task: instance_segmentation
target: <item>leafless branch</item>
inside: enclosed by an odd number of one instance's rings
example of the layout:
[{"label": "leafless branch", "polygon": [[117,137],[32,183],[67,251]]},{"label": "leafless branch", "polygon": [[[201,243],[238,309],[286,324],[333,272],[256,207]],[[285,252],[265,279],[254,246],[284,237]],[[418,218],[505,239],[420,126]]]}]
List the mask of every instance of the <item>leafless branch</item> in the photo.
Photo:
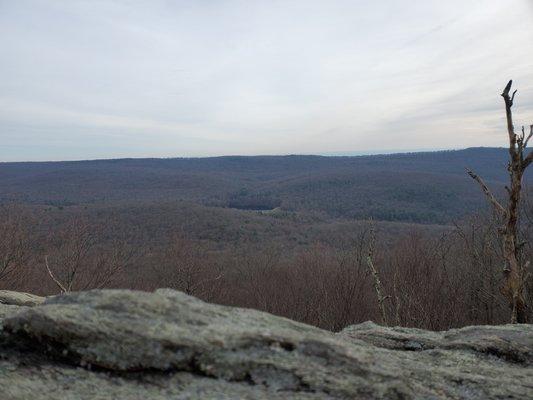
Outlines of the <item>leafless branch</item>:
[{"label": "leafless branch", "polygon": [[49,265],[48,260],[48,256],[45,256],[45,266],[49,275],[53,281],[60,289],[63,293],[68,293],[69,291],[55,276],[52,271]]},{"label": "leafless branch", "polygon": [[369,252],[367,258],[367,264],[373,278],[374,284],[374,289],[376,293],[381,319],[384,325],[388,325],[388,321],[387,314],[385,306],[385,301],[391,296],[384,296],[383,291],[383,286],[380,279],[378,272],[374,265],[372,260],[375,242],[375,236],[374,227],[375,226],[371,225],[370,233],[371,239],[370,237]]},{"label": "leafless branch", "polygon": [[475,180],[480,186],[487,197],[496,210],[503,215],[506,215],[506,211],[504,207],[499,203],[483,180],[476,174],[472,171],[468,169],[467,168],[467,172],[471,178]]},{"label": "leafless branch", "polygon": [[[522,163],[522,170],[524,170],[530,165],[533,160],[533,151],[526,156]],[[530,128],[530,132],[524,143],[523,148],[524,149],[525,149],[530,139],[533,135],[533,125],[531,125]]]},{"label": "leafless branch", "polygon": [[530,138],[533,134],[533,126],[530,126],[530,132],[526,139],[524,126],[520,135],[515,134],[513,122],[512,111],[516,90],[509,96],[512,84],[510,79],[501,96],[504,98],[509,145],[509,150],[510,161],[508,167],[510,178],[510,184],[508,190],[508,200],[505,208],[498,202],[480,177],[468,170],[468,174],[479,183],[491,203],[504,217],[504,226],[497,230],[501,240],[503,253],[506,263],[504,270],[504,284],[500,291],[506,298],[511,309],[511,323],[527,323],[527,307],[524,290],[523,262],[520,258],[521,246],[518,238],[519,206],[521,198],[523,173],[533,160],[533,151],[524,158],[524,151]]},{"label": "leafless branch", "polygon": [[533,135],[533,125],[531,125],[530,128],[530,132],[524,142],[523,148],[525,149],[527,146],[529,141]]}]

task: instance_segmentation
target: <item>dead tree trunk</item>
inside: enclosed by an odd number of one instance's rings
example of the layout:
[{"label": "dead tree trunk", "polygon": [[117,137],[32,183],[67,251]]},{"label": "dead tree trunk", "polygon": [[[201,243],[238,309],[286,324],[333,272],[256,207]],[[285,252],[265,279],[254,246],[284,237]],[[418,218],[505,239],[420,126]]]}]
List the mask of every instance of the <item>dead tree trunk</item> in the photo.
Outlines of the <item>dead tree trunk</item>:
[{"label": "dead tree trunk", "polygon": [[383,325],[388,326],[389,322],[387,316],[387,312],[386,310],[385,301],[390,297],[383,294],[383,286],[379,277],[379,274],[372,261],[374,251],[375,237],[375,233],[373,223],[370,229],[370,239],[369,250],[367,258],[367,263],[374,282],[374,289],[376,293],[378,308],[380,313],[381,321]]},{"label": "dead tree trunk", "polygon": [[504,280],[501,292],[508,302],[511,310],[511,323],[527,323],[527,307],[524,294],[528,263],[521,262],[519,257],[520,247],[518,240],[518,223],[523,174],[533,160],[533,151],[524,157],[528,142],[533,135],[533,125],[530,126],[530,132],[526,138],[524,126],[520,134],[515,134],[512,116],[512,108],[516,90],[510,95],[512,79],[505,88],[502,94],[505,103],[507,127],[509,139],[509,150],[510,160],[508,166],[510,177],[510,187],[506,187],[508,195],[506,207],[502,206],[481,178],[471,171],[467,170],[469,175],[479,184],[497,213],[502,218],[503,226],[498,230],[502,240],[503,255],[506,262],[503,272]]},{"label": "dead tree trunk", "polygon": [[383,295],[383,289],[382,284],[380,280],[378,272],[374,266],[372,260],[371,256],[367,256],[367,264],[369,268],[373,278],[374,282],[374,288],[376,292],[378,306],[382,323],[386,326],[388,326],[388,320],[385,305],[385,300],[389,297]]}]

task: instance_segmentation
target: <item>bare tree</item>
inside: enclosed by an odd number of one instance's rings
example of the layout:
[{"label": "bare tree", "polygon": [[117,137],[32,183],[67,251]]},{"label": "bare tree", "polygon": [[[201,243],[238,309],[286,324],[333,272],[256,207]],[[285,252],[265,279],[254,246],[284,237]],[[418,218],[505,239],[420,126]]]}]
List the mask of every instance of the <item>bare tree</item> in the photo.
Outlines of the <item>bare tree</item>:
[{"label": "bare tree", "polygon": [[270,312],[274,310],[275,305],[272,298],[272,289],[270,284],[273,277],[278,271],[276,270],[280,263],[281,254],[281,249],[275,246],[269,246],[251,254],[242,256],[236,261],[239,278],[242,282],[243,289],[247,296],[252,301],[250,306],[256,308]]},{"label": "bare tree", "polygon": [[95,230],[84,219],[73,219],[57,231],[49,248],[49,254],[45,254],[44,261],[46,269],[49,276],[62,293],[101,288],[109,284],[116,275],[126,267],[132,259],[134,252],[123,240],[113,240],[108,248],[100,248],[97,243]]},{"label": "bare tree", "polygon": [[208,255],[207,249],[199,242],[189,239],[182,234],[176,234],[172,239],[172,241],[165,255],[165,262],[153,269],[158,277],[158,285],[162,283],[166,286],[180,290],[187,294],[199,297],[207,301],[212,300],[221,287],[221,282],[223,275],[222,265]]},{"label": "bare tree", "polygon": [[374,265],[373,260],[375,241],[375,232],[373,224],[371,220],[370,225],[370,241],[369,250],[367,258],[367,264],[373,279],[374,285],[374,289],[376,293],[377,300],[382,324],[388,325],[388,320],[386,307],[384,302],[390,297],[384,295],[384,290],[377,270]]},{"label": "bare tree", "polygon": [[497,315],[501,315],[500,309],[506,311],[506,299],[498,294],[498,287],[500,286],[501,266],[503,258],[501,246],[501,239],[497,229],[501,224],[500,218],[492,213],[483,213],[471,217],[459,224],[455,223],[455,228],[452,233],[456,240],[456,251],[462,256],[453,262],[460,264],[462,280],[461,285],[453,284],[460,292],[454,298],[461,299],[462,305],[469,323],[476,324],[488,323],[493,324],[500,321],[495,319]]},{"label": "bare tree", "polygon": [[528,262],[523,262],[520,257],[522,244],[518,242],[518,230],[519,208],[522,186],[522,178],[525,171],[533,160],[533,152],[524,155],[528,143],[533,134],[533,125],[530,126],[530,131],[527,137],[523,126],[520,134],[515,133],[512,116],[512,108],[515,96],[516,90],[510,95],[512,79],[505,88],[502,94],[505,104],[507,127],[509,139],[509,150],[510,160],[508,166],[510,177],[510,188],[506,187],[508,198],[505,207],[499,202],[482,179],[472,171],[467,170],[468,173],[480,186],[495,210],[504,223],[498,230],[502,241],[503,255],[507,263],[503,269],[504,281],[501,291],[507,300],[511,309],[511,323],[527,323],[527,306],[524,293],[527,274]]},{"label": "bare tree", "polygon": [[22,210],[15,207],[8,206],[2,208],[0,216],[0,279],[4,284],[7,279],[11,282],[22,276],[29,258],[31,248],[25,222],[24,222],[21,214]]}]

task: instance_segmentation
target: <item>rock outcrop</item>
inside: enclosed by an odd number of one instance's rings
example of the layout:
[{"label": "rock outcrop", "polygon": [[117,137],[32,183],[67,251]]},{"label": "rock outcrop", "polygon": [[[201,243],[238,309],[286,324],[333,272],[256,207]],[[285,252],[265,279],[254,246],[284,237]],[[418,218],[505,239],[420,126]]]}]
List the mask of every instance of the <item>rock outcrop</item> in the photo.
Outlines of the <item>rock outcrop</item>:
[{"label": "rock outcrop", "polygon": [[0,328],[3,319],[13,314],[20,312],[24,306],[31,307],[43,303],[46,298],[26,293],[4,290],[0,290]]},{"label": "rock outcrop", "polygon": [[0,304],[22,306],[34,306],[43,303],[46,298],[39,296],[27,293],[4,290],[0,290]]},{"label": "rock outcrop", "polygon": [[164,289],[151,293],[120,290],[98,290],[54,297],[34,306],[5,305],[9,310],[0,314],[0,386],[2,400],[45,399],[459,399],[533,399],[533,325],[480,326],[440,332],[401,328],[387,328],[368,323],[349,327],[337,334],[257,311],[208,304],[179,292]]}]

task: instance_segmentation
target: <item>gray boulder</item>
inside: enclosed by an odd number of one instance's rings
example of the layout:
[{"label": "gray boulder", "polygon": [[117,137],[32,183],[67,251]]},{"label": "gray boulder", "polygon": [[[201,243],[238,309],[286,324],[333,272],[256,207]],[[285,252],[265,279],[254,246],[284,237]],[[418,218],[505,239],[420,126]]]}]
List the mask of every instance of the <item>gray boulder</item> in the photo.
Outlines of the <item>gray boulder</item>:
[{"label": "gray boulder", "polygon": [[26,399],[370,399],[488,399],[533,398],[533,329],[532,325],[471,327],[443,332],[433,332],[402,328],[386,328],[370,323],[349,327],[337,334],[257,311],[213,305],[173,290],[159,290],[153,293],[118,290],[98,290],[48,298],[43,304],[7,313],[0,326],[0,384],[5,400]]},{"label": "gray boulder", "polygon": [[43,303],[45,299],[44,297],[38,296],[32,294],[20,292],[5,290],[0,290],[0,304],[10,305],[25,306],[34,306]]},{"label": "gray boulder", "polygon": [[45,298],[27,293],[17,292],[16,291],[0,290],[0,329],[2,325],[2,320],[7,317],[15,314],[19,312],[26,307],[31,307],[40,304],[44,302]]}]

